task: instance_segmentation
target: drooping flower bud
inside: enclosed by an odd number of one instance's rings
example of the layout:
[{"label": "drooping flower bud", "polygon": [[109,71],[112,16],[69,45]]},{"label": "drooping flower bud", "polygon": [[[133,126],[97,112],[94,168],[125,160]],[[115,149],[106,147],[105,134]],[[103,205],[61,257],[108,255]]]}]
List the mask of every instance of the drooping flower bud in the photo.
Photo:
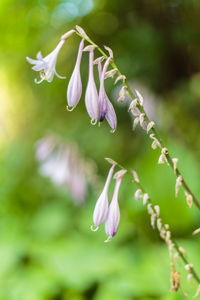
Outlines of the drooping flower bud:
[{"label": "drooping flower bud", "polygon": [[90,51],[89,56],[89,76],[86,91],[85,98],[85,102],[86,108],[90,117],[91,117],[91,122],[92,124],[96,124],[96,123],[99,118],[99,99],[95,82],[94,77],[93,66],[94,52],[92,51]]},{"label": "drooping flower bud", "polygon": [[[117,126],[117,119],[115,111],[113,106],[110,100],[109,100],[105,91],[105,89],[103,86],[102,95],[104,99],[107,107],[106,110],[107,110],[106,113],[105,117],[108,123],[112,129],[111,133],[112,132],[114,132],[116,130]],[[100,61],[98,64],[98,69],[100,81],[101,81],[102,73],[102,66]],[[103,95],[104,92],[104,97]]]},{"label": "drooping flower bud", "polygon": [[[84,44],[84,41],[83,38],[81,42],[80,43],[77,58],[76,62],[75,67],[74,69],[68,85],[67,94],[68,110],[73,110],[77,105],[80,100],[82,92],[82,86],[80,70],[80,66]],[[70,108],[70,109],[68,108],[69,106]]]},{"label": "drooping flower bud", "polygon": [[93,216],[93,220],[94,226],[91,227],[91,230],[96,231],[100,225],[104,222],[107,216],[108,212],[108,190],[111,179],[114,171],[115,165],[116,164],[113,164],[109,171],[107,179],[103,190],[97,201],[94,211]]},{"label": "drooping flower bud", "polygon": [[99,105],[100,117],[100,121],[101,123],[104,119],[106,115],[107,111],[107,96],[105,91],[104,82],[105,78],[105,74],[109,65],[111,58],[109,57],[106,61],[104,65],[100,80],[99,98]]},{"label": "drooping flower bud", "polygon": [[118,196],[119,190],[121,183],[123,177],[126,172],[126,170],[122,170],[118,172],[117,172],[114,177],[116,180],[116,182],[112,199],[110,206],[109,205],[108,215],[106,219],[105,227],[105,231],[108,236],[107,240],[104,242],[108,242],[111,238],[113,238],[117,232],[118,227],[119,225],[120,217],[120,213],[118,201]]}]

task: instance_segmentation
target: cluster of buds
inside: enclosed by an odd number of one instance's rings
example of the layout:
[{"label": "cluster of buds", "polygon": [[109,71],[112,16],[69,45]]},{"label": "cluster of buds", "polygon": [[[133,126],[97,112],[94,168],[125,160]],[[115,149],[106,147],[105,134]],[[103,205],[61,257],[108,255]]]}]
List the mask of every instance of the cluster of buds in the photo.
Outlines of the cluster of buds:
[{"label": "cluster of buds", "polygon": [[144,101],[143,97],[138,90],[137,91],[135,88],[136,98],[131,101],[128,111],[130,111],[134,118],[133,125],[133,129],[135,129],[138,124],[139,124],[141,128],[147,132],[147,135],[150,131],[155,125],[154,121],[148,121],[148,118],[146,121],[146,116],[144,112],[141,113],[140,111],[140,107],[143,107],[144,103]]},{"label": "cluster of buds", "polygon": [[[69,193],[72,197],[76,204],[81,204],[85,201],[87,193],[88,187],[88,182],[92,185],[97,183],[93,181],[89,181],[89,178],[95,178],[95,171],[92,162],[89,162],[82,158],[79,153],[78,148],[76,144],[68,143],[61,141],[59,137],[50,134],[40,139],[36,144],[36,158],[40,164],[39,172],[45,177],[49,177],[56,186],[62,186],[66,187]],[[88,179],[86,182],[86,176]]]},{"label": "cluster of buds", "polygon": [[[111,61],[113,60],[113,52],[109,47],[105,47],[109,54],[109,56],[105,62],[104,66],[102,68],[102,63],[105,57],[99,57],[94,61],[94,52],[98,45],[89,45],[84,48],[84,40],[88,40],[89,38],[81,27],[76,26],[76,30],[71,30],[63,35],[55,49],[43,59],[41,52],[37,54],[36,59],[26,58],[28,62],[35,65],[31,68],[35,71],[39,71],[41,79],[35,82],[40,83],[44,80],[51,82],[53,79],[54,75],[62,79],[66,78],[61,76],[56,71],[56,63],[59,52],[66,41],[72,34],[76,33],[82,37],[79,47],[75,66],[68,84],[67,93],[67,110],[72,111],[78,104],[82,95],[82,84],[80,68],[83,52],[89,52],[89,73],[87,86],[85,94],[85,105],[88,113],[91,120],[91,124],[95,125],[97,122],[101,123],[105,118],[110,126],[113,133],[117,127],[117,117],[114,108],[105,91],[104,82],[107,78],[113,78],[118,71],[116,68],[107,71]],[[94,67],[97,63],[98,67],[99,79],[99,92],[97,89],[94,77]],[[120,80],[125,80],[124,75],[119,75],[115,81],[116,84]],[[123,86],[123,90],[120,95],[121,99],[127,94]]]},{"label": "cluster of buds", "polygon": [[[113,176],[114,170],[116,166],[115,162],[109,159],[107,160],[112,163],[112,165],[109,171],[104,188],[97,201],[95,207],[93,215],[93,225],[91,226],[91,230],[94,231],[98,230],[99,226],[104,222],[105,222],[105,230],[107,237],[108,238],[104,241],[106,242],[110,241],[116,234],[118,229],[120,218],[120,211],[118,201],[118,195],[120,186],[124,175],[127,171],[125,170],[121,170],[115,173],[114,178]],[[109,203],[108,197],[108,193],[109,187],[112,177],[116,180],[115,186],[111,202]]]},{"label": "cluster of buds", "polygon": [[157,205],[153,206],[150,202],[147,206],[147,210],[151,217],[151,224],[154,230],[156,227],[160,234],[160,237],[164,240],[167,246],[169,251],[170,261],[170,266],[171,272],[170,279],[171,287],[171,291],[178,291],[178,290],[180,286],[180,274],[175,268],[174,260],[178,258],[180,253],[176,252],[173,256],[173,251],[175,248],[171,238],[171,232],[169,229],[169,225],[167,224],[163,224],[163,222],[160,216],[160,207]]},{"label": "cluster of buds", "polygon": [[[165,242],[168,247],[170,258],[170,264],[171,272],[170,279],[171,287],[171,291],[177,291],[180,287],[180,274],[175,268],[174,260],[178,260],[180,255],[186,257],[186,252],[184,248],[179,246],[178,251],[176,248],[172,240],[171,233],[170,229],[168,224],[163,224],[163,222],[160,216],[160,207],[157,205],[153,206],[151,202],[150,202],[148,197],[147,204],[147,210],[148,212],[151,217],[151,226],[155,229],[156,227],[160,234],[160,236]],[[193,265],[189,263],[185,265],[185,268],[188,273],[188,274],[187,278],[188,282],[193,284]],[[141,190],[137,190],[136,193],[137,194],[139,198],[143,198],[143,201],[146,194],[142,194]],[[200,294],[200,288],[198,288],[195,297]],[[174,254],[173,251],[177,251]]]},{"label": "cluster of buds", "polygon": [[128,111],[130,111],[134,118],[133,125],[133,129],[135,129],[138,124],[140,125],[142,129],[147,130],[147,126],[145,120],[145,113],[141,113],[139,108],[140,106],[143,107],[143,98],[139,91],[135,90],[136,96],[136,98],[131,101],[133,102],[130,103]]}]

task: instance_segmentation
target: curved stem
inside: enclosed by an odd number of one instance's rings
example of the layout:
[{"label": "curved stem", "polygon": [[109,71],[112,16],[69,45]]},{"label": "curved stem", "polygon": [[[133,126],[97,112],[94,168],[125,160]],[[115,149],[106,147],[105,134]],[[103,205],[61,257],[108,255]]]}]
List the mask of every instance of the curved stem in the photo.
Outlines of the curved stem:
[{"label": "curved stem", "polygon": [[[182,176],[182,185],[185,190],[192,196],[193,200],[194,203],[199,210],[200,210],[200,203],[187,184],[181,173],[179,169],[177,167],[176,172],[176,174],[175,175],[177,179],[180,176]],[[157,131],[153,126],[150,131],[150,133],[153,133],[159,142],[162,148],[164,148],[164,145]],[[128,83],[126,79],[125,78],[124,84],[126,87],[128,92],[132,99],[134,99],[136,98]],[[144,118],[147,123],[151,122],[150,121],[142,105],[138,109],[141,111],[139,112],[144,114]],[[84,37],[76,31],[76,33],[79,37],[83,38],[89,43],[92,45],[96,45],[90,38],[86,38]],[[117,73],[118,75],[122,75],[122,74],[112,59],[110,62],[110,64],[112,67],[117,69]],[[166,156],[170,166],[171,166],[173,170],[173,162],[171,157],[169,153],[167,153]],[[96,48],[107,60],[109,56],[99,47]]]},{"label": "curved stem", "polygon": [[[176,239],[171,238],[172,243],[173,243],[176,250],[184,263],[184,264],[188,265],[190,264],[188,260],[184,255],[179,249],[179,245],[178,244],[175,240]],[[142,192],[144,195],[146,192],[144,188],[140,182],[135,182],[133,174],[129,171],[127,169],[127,173],[131,178],[133,183],[134,182]],[[190,267],[190,272],[193,276],[197,283],[200,284],[200,278],[196,272],[193,266]],[[122,165],[116,162],[116,164],[120,169],[125,170],[126,170]],[[151,199],[152,198],[148,198],[147,203],[149,203],[153,204],[153,203]]]}]

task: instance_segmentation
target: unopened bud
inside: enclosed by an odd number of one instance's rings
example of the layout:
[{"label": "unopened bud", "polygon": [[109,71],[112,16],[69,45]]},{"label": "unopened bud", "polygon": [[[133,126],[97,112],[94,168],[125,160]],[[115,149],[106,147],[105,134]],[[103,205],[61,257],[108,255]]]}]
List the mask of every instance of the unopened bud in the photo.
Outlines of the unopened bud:
[{"label": "unopened bud", "polygon": [[115,173],[113,177],[114,179],[118,179],[124,176],[125,174],[126,172],[127,174],[127,170],[119,170],[119,171]]},{"label": "unopened bud", "polygon": [[157,215],[153,214],[151,216],[151,225],[154,230],[155,228],[155,226],[156,216]]},{"label": "unopened bud", "polygon": [[159,218],[157,220],[157,227],[160,232],[162,228],[162,220],[163,219]]},{"label": "unopened bud", "polygon": [[184,266],[186,271],[189,272],[191,271],[191,268],[193,268],[193,265],[191,264],[187,264]]},{"label": "unopened bud", "polygon": [[154,215],[154,212],[152,208],[152,204],[150,202],[147,206],[147,210],[150,215]]},{"label": "unopened bud", "polygon": [[118,81],[122,80],[123,82],[124,83],[126,79],[126,76],[124,75],[119,75],[116,79],[114,83],[115,85]]},{"label": "unopened bud", "polygon": [[178,194],[181,184],[182,186],[182,181],[183,179],[181,175],[177,177],[175,187],[175,193],[176,196],[177,198]]},{"label": "unopened bud", "polygon": [[180,245],[179,250],[185,257],[187,255],[186,250],[181,246]]},{"label": "unopened bud", "polygon": [[104,78],[105,79],[110,78],[111,77],[112,79],[118,70],[116,68],[114,69],[113,69],[109,71],[106,72]]},{"label": "unopened bud", "polygon": [[103,56],[99,57],[98,58],[94,60],[93,64],[98,64],[102,62],[104,62],[102,61],[106,58]]},{"label": "unopened bud", "polygon": [[137,189],[134,195],[135,200],[138,201],[139,201],[139,199],[143,197],[142,190],[141,189]]},{"label": "unopened bud", "polygon": [[191,194],[189,194],[186,190],[185,192],[186,200],[189,207],[190,209],[192,206],[193,202],[193,198]]},{"label": "unopened bud", "polygon": [[127,90],[127,87],[125,86],[123,86],[120,90],[118,99],[116,100],[119,102],[124,102],[126,96],[130,95],[129,94]]},{"label": "unopened bud", "polygon": [[133,125],[133,129],[134,131],[137,126],[140,120],[139,117],[136,117],[134,120]]},{"label": "unopened bud", "polygon": [[145,121],[145,114],[143,113],[141,114],[140,114],[139,118],[140,122],[140,126],[145,130],[146,130]]},{"label": "unopened bud", "polygon": [[112,60],[113,58],[113,52],[111,48],[107,46],[104,46],[104,48],[109,52],[109,56],[110,56]]},{"label": "unopened bud", "polygon": [[84,38],[86,39],[90,39],[89,38],[83,29],[83,28],[77,25],[76,24],[76,29],[79,34]]},{"label": "unopened bud", "polygon": [[88,52],[93,51],[99,46],[96,45],[90,45],[86,46],[83,50],[84,52]]},{"label": "unopened bud", "polygon": [[149,198],[149,196],[146,192],[143,196],[143,205],[146,205]]},{"label": "unopened bud", "polygon": [[134,182],[139,183],[139,178],[137,173],[135,172],[137,171],[131,170],[132,173],[134,178]]},{"label": "unopened bud", "polygon": [[200,228],[196,229],[195,231],[193,231],[192,235],[196,235],[196,234],[200,233]]},{"label": "unopened bud", "polygon": [[158,164],[162,164],[167,163],[167,165],[169,165],[166,155],[167,153],[168,155],[168,151],[167,148],[162,148],[161,150],[161,154],[158,161]]},{"label": "unopened bud", "polygon": [[178,261],[179,259],[179,254],[180,253],[176,252],[173,257],[174,260]]},{"label": "unopened bud", "polygon": [[137,97],[141,106],[143,106],[143,98],[139,91],[135,89],[135,91],[137,95]]},{"label": "unopened bud", "polygon": [[160,209],[159,205],[155,205],[154,208],[156,212],[156,216],[159,217],[160,215]]},{"label": "unopened bud", "polygon": [[147,127],[146,131],[147,129],[147,133],[149,133],[149,132],[155,125],[156,124],[152,121],[148,123]]},{"label": "unopened bud", "polygon": [[133,99],[135,100],[131,100],[133,101],[130,103],[128,111],[129,111],[132,110],[130,111],[135,110],[135,108],[136,108],[138,104],[138,100],[137,99]]},{"label": "unopened bud", "polygon": [[105,158],[106,161],[113,165],[117,165],[117,162],[110,158]]},{"label": "unopened bud", "polygon": [[165,229],[168,230],[169,228],[169,224],[164,224]]},{"label": "unopened bud", "polygon": [[173,165],[174,171],[175,176],[176,174],[177,165],[178,161],[178,158],[172,158]]}]

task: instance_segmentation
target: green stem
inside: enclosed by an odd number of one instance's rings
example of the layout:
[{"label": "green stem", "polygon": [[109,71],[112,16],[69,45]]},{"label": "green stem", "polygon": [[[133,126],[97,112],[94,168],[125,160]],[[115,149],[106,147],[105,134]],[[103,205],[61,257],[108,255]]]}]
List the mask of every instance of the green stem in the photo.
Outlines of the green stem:
[{"label": "green stem", "polygon": [[[187,184],[181,173],[179,169],[176,169],[176,173],[175,175],[177,179],[180,175],[182,178],[182,185],[185,190],[192,196],[193,200],[194,203],[199,210],[200,210],[200,203]],[[150,131],[150,133],[153,133],[163,149],[164,147],[164,145],[155,127],[152,127]],[[125,78],[124,84],[126,87],[128,92],[132,99],[134,99],[136,98],[128,83],[126,79]],[[145,120],[148,124],[150,121],[142,105],[137,109],[139,109],[141,114],[142,112],[145,116]],[[96,45],[90,38],[86,38],[84,37],[76,31],[76,34],[80,37],[82,38],[92,45]],[[117,69],[117,73],[119,76],[122,75],[122,74],[117,66],[114,62],[115,61],[111,60],[110,64],[113,68]],[[171,166],[173,170],[173,162],[171,157],[169,153],[167,153],[166,156],[170,166]],[[97,49],[107,60],[108,56],[98,45],[96,49]]]},{"label": "green stem", "polygon": [[[171,239],[172,243],[173,243],[176,250],[179,254],[179,255],[183,261],[186,265],[190,264],[188,260],[184,255],[179,249],[179,247],[176,241],[172,238]],[[142,192],[144,195],[146,192],[144,188],[140,182],[136,182],[132,173],[128,170],[127,169],[127,173],[131,178],[133,183],[134,182]],[[193,276],[197,283],[200,284],[200,278],[193,267],[190,267],[190,272]],[[117,166],[121,169],[126,170],[122,165],[116,162]],[[150,197],[147,202],[153,204],[153,203]]]}]

